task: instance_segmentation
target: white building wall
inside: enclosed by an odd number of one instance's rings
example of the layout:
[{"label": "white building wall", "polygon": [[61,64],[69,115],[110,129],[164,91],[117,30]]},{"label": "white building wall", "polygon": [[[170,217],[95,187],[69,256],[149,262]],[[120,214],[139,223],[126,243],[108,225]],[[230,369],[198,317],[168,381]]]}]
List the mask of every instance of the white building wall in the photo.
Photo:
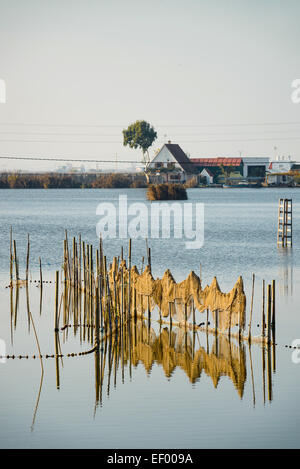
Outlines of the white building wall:
[{"label": "white building wall", "polygon": [[163,167],[167,167],[167,163],[175,162],[175,165],[173,165],[177,168],[182,169],[181,167],[170,151],[168,150],[166,146],[163,146],[163,147],[160,151],[154,158],[149,165],[149,168],[153,169],[154,167],[155,169],[155,163],[163,163]]},{"label": "white building wall", "polygon": [[243,175],[245,178],[248,177],[248,170],[249,166],[265,166],[265,168],[267,171],[270,163],[269,158],[265,157],[244,157],[242,158],[243,164]]},{"label": "white building wall", "polygon": [[210,175],[206,170],[207,169],[203,169],[200,174],[201,176],[206,178],[207,184],[212,184],[213,182],[213,176]]},{"label": "white building wall", "polygon": [[293,164],[295,164],[295,162],[282,160],[275,160],[277,161],[272,161],[272,167],[271,171],[274,172],[287,172],[291,169]]}]

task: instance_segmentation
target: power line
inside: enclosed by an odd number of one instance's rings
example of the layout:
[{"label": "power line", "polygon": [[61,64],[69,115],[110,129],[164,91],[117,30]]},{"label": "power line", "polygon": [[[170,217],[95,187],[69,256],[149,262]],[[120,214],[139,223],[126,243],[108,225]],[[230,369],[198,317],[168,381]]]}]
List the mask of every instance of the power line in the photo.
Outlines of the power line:
[{"label": "power line", "polygon": [[[116,163],[116,160],[107,160],[87,159],[59,158],[53,157],[55,158],[43,157],[29,157],[9,156],[0,156],[0,159],[15,160],[19,160],[40,161],[50,161],[69,162],[73,162],[94,163]],[[131,163],[140,164],[141,162],[142,161],[122,160],[118,160],[118,163],[127,163],[127,164]]]},{"label": "power line", "polygon": [[111,124],[113,125],[107,124],[81,124],[77,123],[73,124],[69,123],[35,123],[15,122],[17,123],[9,122],[0,122],[0,125],[9,126],[14,126],[35,127],[103,127],[108,128],[113,127],[117,127],[119,128],[124,126],[120,124]]},{"label": "power line", "polygon": [[[119,137],[120,133],[101,134],[97,132],[91,133],[65,132],[44,132],[34,131],[36,132],[28,131],[24,132],[20,131],[0,131],[0,135],[29,135],[62,136],[93,137]],[[172,136],[189,136],[212,135],[221,135],[240,134],[267,133],[271,133],[275,131],[274,129],[268,130],[265,129],[260,131],[255,130],[249,131],[242,131],[220,132],[209,132],[205,131],[189,133],[184,133],[173,131]],[[297,132],[297,129],[288,129],[286,130],[280,130],[281,133]]]},{"label": "power line", "polygon": [[[232,127],[255,126],[265,126],[296,125],[300,125],[300,121],[294,121],[290,122],[261,122],[239,123],[224,123],[192,124],[156,124],[157,127],[194,127],[192,128],[201,127]],[[85,124],[73,123],[75,124],[67,123],[42,123],[8,122],[0,122],[0,125],[9,126],[15,126],[38,127],[91,127],[118,128],[125,126],[122,124]]]},{"label": "power line", "polygon": [[[61,158],[55,157],[51,158],[47,157],[31,157],[9,156],[0,156],[0,160],[13,160],[36,161],[41,161],[46,162],[44,161],[55,162],[68,162],[91,163],[105,163],[109,164],[116,163],[116,159],[105,160],[93,159],[89,159],[67,158]],[[118,158],[118,163],[125,164],[138,164],[140,165],[144,163],[142,161],[128,160],[119,160]],[[189,162],[185,162],[185,166],[190,165],[194,168],[198,164],[191,161]]]},{"label": "power line", "polygon": [[94,133],[63,132],[35,132],[7,131],[0,131],[1,136],[2,135],[34,135],[65,136],[82,136],[113,137],[119,137],[121,133],[115,134],[99,134],[98,132]]},{"label": "power line", "polygon": [[106,141],[94,140],[96,141],[90,140],[46,140],[26,139],[0,139],[0,142],[9,143],[68,143],[68,144],[72,143],[97,144],[101,143],[106,144],[123,144],[123,142],[119,141]]},{"label": "power line", "polygon": [[[278,141],[287,141],[300,140],[300,136],[296,137],[281,137],[276,136],[272,137],[250,138],[223,139],[210,139],[190,140],[180,141],[181,144],[202,143],[222,143],[245,142]],[[123,141],[114,141],[92,140],[52,140],[20,139],[0,139],[0,143],[51,143],[62,143],[73,144],[71,143],[80,144],[123,144]]]},{"label": "power line", "polygon": [[174,125],[173,124],[169,125],[160,125],[160,127],[214,127],[234,127],[253,126],[251,127],[258,126],[269,126],[290,125],[300,125],[300,121],[296,121],[292,122],[269,122],[247,123],[218,123],[212,124],[214,123],[204,124],[192,124],[186,125],[182,124],[182,125],[178,124]]}]

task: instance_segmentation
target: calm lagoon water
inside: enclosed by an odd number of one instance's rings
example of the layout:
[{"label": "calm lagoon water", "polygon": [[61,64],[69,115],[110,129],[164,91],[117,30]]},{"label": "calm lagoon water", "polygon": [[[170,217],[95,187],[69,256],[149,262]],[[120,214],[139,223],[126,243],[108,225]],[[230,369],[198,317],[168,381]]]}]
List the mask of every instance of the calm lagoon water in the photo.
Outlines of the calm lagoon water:
[{"label": "calm lagoon water", "polygon": [[[108,341],[101,355],[103,380],[99,386],[97,357],[93,354],[74,358],[65,358],[59,364],[59,387],[55,359],[43,360],[44,372],[42,377],[39,359],[11,359],[0,365],[1,380],[0,419],[0,446],[4,448],[94,448],[134,448],[299,447],[300,406],[298,397],[300,385],[300,365],[292,362],[292,351],[285,347],[300,336],[299,298],[300,274],[300,191],[296,189],[190,189],[189,201],[205,203],[205,242],[200,250],[186,250],[183,239],[151,240],[153,277],[161,276],[168,267],[177,281],[183,280],[192,269],[199,275],[201,263],[203,284],[210,284],[215,274],[223,291],[230,291],[240,274],[244,280],[247,299],[247,314],[249,318],[252,272],[256,275],[254,309],[253,335],[259,335],[261,319],[261,280],[276,281],[277,328],[275,349],[265,353],[259,344],[241,345],[224,337],[216,342],[214,336],[186,334],[174,327],[171,337],[168,327],[159,327],[153,316],[150,332],[140,322],[132,333],[135,349],[120,358],[118,341]],[[103,201],[117,203],[120,194],[126,194],[129,202],[145,202],[145,190],[0,190],[0,299],[1,303],[0,338],[6,342],[6,354],[37,354],[32,326],[28,324],[26,290],[20,288],[18,314],[11,324],[10,289],[5,287],[9,282],[9,226],[13,226],[23,277],[28,233],[31,239],[31,277],[37,279],[38,257],[42,258],[44,278],[54,281],[54,271],[61,267],[64,232],[67,228],[70,237],[81,234],[84,240],[97,246],[96,225],[99,219],[95,208]],[[29,301],[43,354],[54,354],[53,314],[54,310],[53,286],[47,283],[43,289],[42,310],[40,315],[40,291],[33,282],[29,289]],[[276,240],[278,201],[280,197],[293,198],[293,249],[277,249]],[[92,338],[72,328],[60,334],[61,347],[64,354],[90,349]],[[140,268],[145,251],[145,240],[138,239],[133,242],[133,262]],[[105,239],[104,246],[108,258],[119,254],[122,241]],[[195,357],[201,359],[202,367],[195,366]],[[128,241],[122,240],[126,253]]]}]

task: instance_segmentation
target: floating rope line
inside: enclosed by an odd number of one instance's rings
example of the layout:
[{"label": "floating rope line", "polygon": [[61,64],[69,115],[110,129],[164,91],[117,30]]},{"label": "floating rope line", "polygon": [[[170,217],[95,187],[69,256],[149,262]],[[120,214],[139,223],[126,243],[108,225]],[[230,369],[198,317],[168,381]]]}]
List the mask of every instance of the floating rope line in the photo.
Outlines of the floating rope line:
[{"label": "floating rope line", "polygon": [[37,359],[46,358],[44,359],[53,358],[59,358],[83,356],[90,354],[94,352],[99,348],[97,347],[93,347],[93,348],[87,351],[79,352],[75,353],[61,354],[54,354],[34,355],[31,356],[27,355],[10,355],[0,356],[0,359],[27,359],[31,358],[33,359]]}]

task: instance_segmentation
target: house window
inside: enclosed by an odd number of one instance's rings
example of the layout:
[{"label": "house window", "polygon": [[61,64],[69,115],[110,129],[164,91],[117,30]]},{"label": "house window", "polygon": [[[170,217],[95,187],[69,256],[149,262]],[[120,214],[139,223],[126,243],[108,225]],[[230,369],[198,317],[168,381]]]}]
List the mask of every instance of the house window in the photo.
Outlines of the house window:
[{"label": "house window", "polygon": [[167,164],[167,168],[170,169],[176,168],[175,167],[175,162],[168,162]]},{"label": "house window", "polygon": [[160,162],[156,162],[155,164],[155,168],[161,168],[163,165],[164,164]]}]

